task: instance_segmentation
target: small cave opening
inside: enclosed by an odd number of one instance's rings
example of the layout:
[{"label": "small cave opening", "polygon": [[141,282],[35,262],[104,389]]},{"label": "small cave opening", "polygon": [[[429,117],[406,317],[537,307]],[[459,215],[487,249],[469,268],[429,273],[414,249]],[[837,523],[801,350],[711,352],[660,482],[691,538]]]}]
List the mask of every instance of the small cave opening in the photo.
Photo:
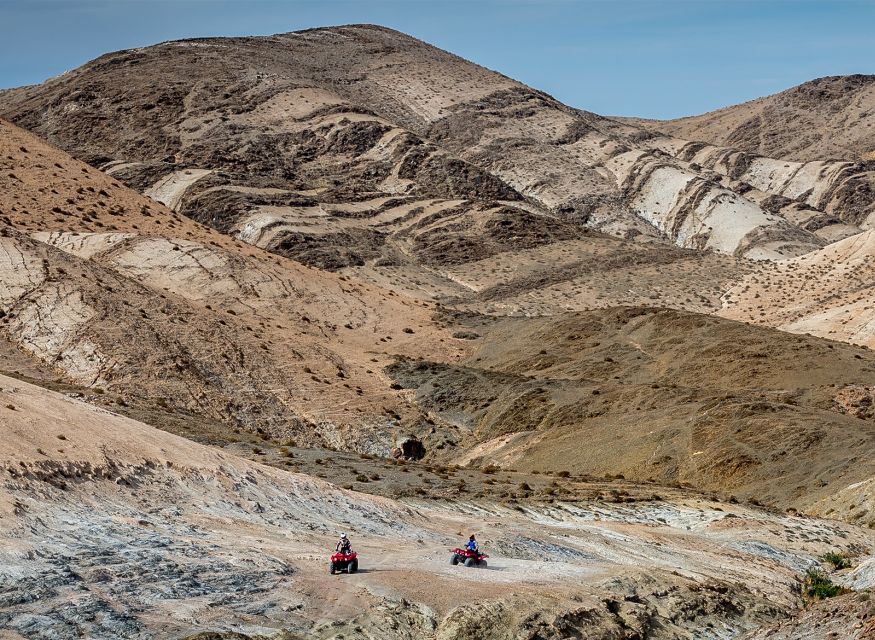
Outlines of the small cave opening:
[{"label": "small cave opening", "polygon": [[426,449],[423,443],[417,438],[413,436],[408,436],[400,438],[396,441],[396,447],[393,452],[393,456],[400,459],[417,461],[425,457]]}]

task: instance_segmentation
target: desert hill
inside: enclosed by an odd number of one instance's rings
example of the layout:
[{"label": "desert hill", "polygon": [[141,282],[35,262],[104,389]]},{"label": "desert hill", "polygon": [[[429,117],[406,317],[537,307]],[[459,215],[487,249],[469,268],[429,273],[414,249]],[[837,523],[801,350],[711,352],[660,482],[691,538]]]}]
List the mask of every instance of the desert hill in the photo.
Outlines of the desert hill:
[{"label": "desert hill", "polygon": [[[871,522],[869,481],[875,452],[875,428],[870,409],[875,358],[870,350],[683,312],[637,308],[623,308],[523,321],[511,318],[494,322],[477,348],[468,359],[454,365],[402,360],[388,370],[402,386],[416,390],[417,400],[426,409],[469,431],[455,462],[491,464],[512,468],[603,475],[621,474],[630,479],[671,484],[682,483],[775,505]],[[829,499],[842,488],[856,486],[857,498],[840,507]],[[848,503],[857,505],[852,514],[846,511]]]},{"label": "desert hill", "polygon": [[[642,143],[648,132],[571,108],[542,93],[400,33],[378,27],[361,25],[298,32],[262,38],[221,38],[174,42],[108,55],[42,85],[8,91],[0,95],[0,114],[187,215],[275,251],[326,267],[393,264],[400,259],[398,243],[389,242],[406,215],[416,225],[425,216],[434,222],[461,208],[465,219],[508,215],[525,217],[528,230],[550,225],[548,214],[569,218],[614,235],[655,239],[683,246],[763,259],[797,256],[825,244],[819,236],[787,219],[774,199],[768,205],[747,197],[741,185],[724,184],[721,176],[688,160]],[[851,176],[800,176],[805,189],[826,189]],[[462,199],[454,206],[433,202]],[[868,181],[865,171],[851,182]]]},{"label": "desert hill", "polygon": [[819,78],[779,93],[697,116],[668,121],[636,121],[672,136],[735,148],[750,153],[802,162],[831,159],[848,160],[875,160],[875,131],[872,124],[872,117],[875,106],[875,75],[851,75]]},{"label": "desert hill", "polygon": [[[433,323],[434,309],[424,302],[400,299],[395,293],[273,256],[173,212],[10,124],[1,122],[0,149],[4,188],[0,196],[0,265],[3,339],[60,373],[67,380],[99,391],[119,405],[139,405],[224,422],[227,426],[283,439],[295,438],[324,444],[367,443],[384,455],[394,447],[394,430],[416,426],[418,411],[391,389],[380,369],[381,360],[388,364],[397,353],[413,357],[442,352],[451,361],[465,352],[468,343]],[[373,439],[361,440],[361,425],[371,424]]]},{"label": "desert hill", "polygon": [[[173,431],[220,444],[232,444],[242,431],[262,439],[245,454],[258,458],[291,441],[389,457],[401,437],[421,438],[430,460],[548,470],[561,463],[567,470],[694,486],[780,506],[812,511],[823,497],[873,476],[870,458],[848,454],[847,443],[864,452],[873,446],[872,417],[839,414],[840,393],[867,384],[871,357],[862,351],[788,337],[682,311],[616,310],[609,299],[583,298],[576,303],[605,309],[551,319],[491,320],[508,312],[500,285],[459,301],[455,311],[270,254],[230,238],[150,201],[11,125],[5,124],[5,157],[16,176],[5,195],[6,234],[2,239],[2,327],[9,346],[53,369],[107,406]],[[669,255],[669,264],[648,265],[634,244],[597,234],[587,239],[597,258],[629,269],[627,252],[652,270],[654,289],[640,283],[642,294],[656,290],[682,250],[662,246],[655,255]],[[788,383],[785,377],[811,348],[828,372],[849,375],[834,389],[828,373]],[[740,415],[738,429],[770,433],[753,444],[730,434],[726,422],[701,418],[718,410]],[[481,363],[496,346],[529,364]],[[670,371],[644,369],[645,359],[675,363]],[[628,449],[618,456],[617,429],[627,433]],[[803,478],[813,465],[823,470],[815,485]],[[785,427],[792,420],[795,434],[810,428],[812,437],[797,440]],[[805,442],[805,466],[792,451],[796,442]],[[843,508],[831,515],[859,519],[857,511]],[[60,212],[38,206],[45,193]],[[750,342],[752,334],[759,340],[748,352],[732,345]],[[477,313],[476,304],[488,304],[492,314]],[[652,437],[642,438],[641,424],[647,424]],[[553,358],[568,364],[554,370]],[[576,277],[593,277],[584,267]]]},{"label": "desert hill", "polygon": [[[566,107],[550,97],[394,31],[356,25],[260,38],[183,41],[109,55],[55,80],[0,95],[15,118],[104,170],[73,161],[9,124],[3,127],[9,171],[7,260],[11,266],[5,324],[10,340],[78,385],[98,388],[127,405],[143,397],[150,406],[225,424],[227,430],[261,434],[270,449],[292,441],[389,456],[399,437],[421,437],[431,458],[444,461],[547,468],[555,452],[535,453],[532,442],[505,456],[506,441],[553,441],[563,429],[582,446],[566,448],[572,469],[691,485],[808,510],[826,495],[873,476],[870,464],[841,451],[838,433],[866,451],[871,445],[871,417],[840,414],[846,387],[867,387],[867,353],[858,364],[815,341],[829,372],[855,372],[832,392],[823,378],[806,378],[793,386],[760,375],[784,376],[803,347],[775,332],[752,333],[739,325],[689,314],[720,311],[730,289],[770,271],[742,256],[729,257],[704,241],[669,243],[648,214],[629,205],[646,192],[653,206],[675,219],[679,240],[688,211],[671,184],[699,202],[737,203],[721,228],[753,251],[730,249],[750,257],[779,257],[818,250],[828,239],[787,219],[790,211],[830,217],[822,197],[806,203],[772,193],[748,160],[737,166],[691,154],[688,143]],[[664,354],[683,364],[672,374],[638,372],[634,385],[605,364],[616,356],[576,342],[592,323],[602,327],[592,345],[613,343],[628,324],[679,347]],[[822,485],[807,484],[783,434],[749,443],[728,436],[725,420],[701,420],[713,403],[739,418],[742,431],[763,418],[781,434],[789,421],[812,425],[810,459],[823,461]],[[483,368],[476,359],[495,343],[527,353],[534,346],[575,363],[575,374]],[[716,382],[701,378],[709,368],[737,367],[739,377]],[[666,429],[669,441],[641,439],[641,421]],[[613,438],[621,424],[636,447],[619,457]],[[568,312],[571,320],[536,320],[492,321],[489,316],[556,316]],[[805,174],[831,184],[849,177],[839,169]],[[743,226],[757,218],[768,200],[774,225]],[[756,335],[755,355],[732,347]],[[675,308],[676,313],[649,312],[633,322],[641,307]],[[781,325],[781,309],[774,308],[760,322]],[[686,393],[663,391],[691,374]],[[707,458],[700,458],[698,439],[714,444]],[[26,202],[54,204],[32,216]],[[121,186],[122,180],[151,197],[146,200]],[[621,354],[638,338],[618,344]]]},{"label": "desert hill", "polygon": [[[195,39],[109,54],[41,85],[1,92],[0,146],[0,637],[160,637],[211,640],[563,638],[867,638],[872,632],[875,400],[871,289],[872,167],[854,157],[785,159],[575,110],[534,89],[392,30],[362,24],[254,38]],[[339,531],[349,531],[364,560],[359,575],[327,576],[326,555]],[[447,552],[474,530],[490,555],[488,570],[450,566]],[[810,569],[855,592],[817,604],[802,583]],[[829,564],[825,554],[849,560],[850,569]]]},{"label": "desert hill", "polygon": [[829,245],[818,251],[764,268],[755,275],[749,275],[727,292],[720,315],[751,323],[775,327],[795,333],[808,333],[875,348],[875,298],[873,294],[873,267],[875,263],[875,233],[868,231]]}]

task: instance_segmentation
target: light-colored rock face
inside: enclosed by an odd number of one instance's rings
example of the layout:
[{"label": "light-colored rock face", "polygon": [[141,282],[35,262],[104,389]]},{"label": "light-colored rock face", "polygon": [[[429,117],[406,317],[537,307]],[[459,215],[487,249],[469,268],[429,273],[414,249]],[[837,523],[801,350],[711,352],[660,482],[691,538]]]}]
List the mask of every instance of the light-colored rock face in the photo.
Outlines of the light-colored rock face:
[{"label": "light-colored rock face", "polygon": [[[655,135],[643,142],[646,146],[669,154],[692,166],[711,170],[724,177],[727,183],[748,193],[753,188],[752,198],[759,192],[768,196],[762,199],[764,205],[800,226],[816,231],[841,221],[858,229],[867,227],[869,218],[875,210],[875,200],[871,196],[875,175],[865,164],[843,161],[814,161],[803,163],[751,155],[734,149]],[[804,207],[805,216],[793,215],[793,208]]]},{"label": "light-colored rock face", "polygon": [[3,236],[0,240],[0,270],[4,275],[0,287],[0,303],[5,308],[43,283],[46,276],[39,257],[21,246],[12,239]]},{"label": "light-colored rock face", "polygon": [[97,312],[84,301],[82,290],[73,283],[48,279],[48,264],[34,247],[5,236],[0,241],[0,268],[4,276],[0,279],[0,306],[6,313],[14,308],[15,313],[6,321],[5,330],[26,351],[35,357],[63,369],[72,380],[87,385],[104,383],[103,373],[111,364],[111,358],[89,339],[82,336],[83,329]]},{"label": "light-colored rock face", "polygon": [[[742,633],[783,618],[797,606],[796,580],[828,550],[864,549],[872,542],[859,530],[837,523],[778,515],[699,499],[672,490],[660,501],[566,503],[515,510],[483,500],[448,504],[419,501],[403,503],[342,490],[316,479],[255,464],[11,378],[0,376],[0,502],[4,592],[0,617],[4,630],[32,638],[64,637],[76,632],[92,638],[180,636],[205,630],[233,630],[249,634],[284,629],[307,637],[360,636],[367,628],[383,628],[380,637],[480,638],[486,630],[518,634],[537,627],[573,630],[583,634],[650,627],[654,638],[700,637],[704,627],[722,630],[714,638]],[[327,558],[339,531],[347,531],[361,558],[361,575],[327,576]],[[459,531],[475,530],[490,559],[488,570],[450,566],[448,550],[459,544]],[[871,587],[865,554],[852,578],[859,589]],[[685,606],[685,617],[672,615],[676,606]]]},{"label": "light-colored rock face", "polygon": [[727,189],[704,182],[693,173],[677,167],[662,166],[654,169],[634,187],[636,194],[631,204],[640,215],[662,232],[675,238],[676,243],[685,248],[710,249],[725,253],[737,253],[756,260],[773,260],[782,258],[794,251],[800,254],[810,251],[816,244],[805,240],[793,249],[787,247],[790,234],[775,248],[761,241],[745,247],[744,239],[760,230],[773,230],[782,226],[792,233],[787,222],[778,216],[766,213],[756,204]]},{"label": "light-colored rock face", "polygon": [[210,174],[210,170],[187,169],[172,173],[162,179],[152,187],[144,191],[144,195],[172,209],[177,208],[186,191],[198,180]]}]

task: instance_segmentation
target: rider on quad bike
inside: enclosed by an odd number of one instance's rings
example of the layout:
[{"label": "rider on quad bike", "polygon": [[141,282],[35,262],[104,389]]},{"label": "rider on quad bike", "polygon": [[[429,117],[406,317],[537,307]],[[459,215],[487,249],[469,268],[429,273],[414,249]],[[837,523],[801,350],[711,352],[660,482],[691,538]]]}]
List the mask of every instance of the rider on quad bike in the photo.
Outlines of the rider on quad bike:
[{"label": "rider on quad bike", "polygon": [[347,555],[351,552],[351,543],[349,539],[345,533],[341,533],[340,538],[336,546],[335,552]]},{"label": "rider on quad bike", "polygon": [[453,554],[451,558],[451,564],[454,565],[461,563],[468,567],[478,567],[485,568],[487,565],[487,555],[480,552],[475,536],[471,535],[468,541],[463,548],[458,548],[453,550]]},{"label": "rider on quad bike", "polygon": [[335,552],[331,557],[329,567],[331,576],[338,572],[345,572],[349,574],[355,573],[358,569],[358,562],[357,553],[352,550],[351,543],[345,533],[342,533],[340,539],[336,545]]},{"label": "rider on quad bike", "polygon": [[469,539],[468,543],[465,545],[465,549],[476,553],[478,550],[478,546],[476,540],[475,535],[472,534]]}]

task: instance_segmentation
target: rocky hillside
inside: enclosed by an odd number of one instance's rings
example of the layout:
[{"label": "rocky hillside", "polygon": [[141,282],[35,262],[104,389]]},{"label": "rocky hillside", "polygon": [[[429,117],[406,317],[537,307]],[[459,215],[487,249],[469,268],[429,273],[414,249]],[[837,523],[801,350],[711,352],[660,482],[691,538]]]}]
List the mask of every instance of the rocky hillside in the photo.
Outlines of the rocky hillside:
[{"label": "rocky hillside", "polygon": [[[411,236],[405,222],[424,227],[415,239],[443,254],[426,225],[456,226],[486,217],[496,229],[526,228],[524,243],[541,245],[567,239],[568,232],[544,233],[555,216],[623,237],[636,237],[760,259],[796,256],[824,245],[824,240],[790,215],[798,207],[787,200],[809,191],[858,192],[872,177],[866,170],[841,166],[801,173],[793,185],[744,182],[743,170],[732,169],[733,182],[678,149],[665,150],[646,143],[648,132],[565,106],[549,96],[397,32],[373,26],[349,26],[254,38],[222,38],[174,42],[107,55],[45,84],[0,93],[0,113],[86,161],[193,218],[284,255],[326,268],[369,265],[380,269],[408,261],[420,268],[424,261],[402,241]],[[828,198],[802,199],[811,216],[834,214]],[[852,225],[872,211],[873,197],[857,205]],[[450,260],[483,258],[471,246]],[[764,193],[749,197],[750,185]]]},{"label": "rocky hillside", "polygon": [[3,340],[75,383],[104,396],[111,405],[169,414],[172,423],[198,418],[223,422],[227,428],[260,433],[267,437],[341,446],[369,446],[383,456],[391,452],[397,430],[417,428],[420,413],[390,387],[380,368],[399,354],[416,357],[441,353],[451,362],[466,352],[468,343],[433,322],[434,308],[423,302],[401,299],[392,292],[304,266],[249,246],[173,212],[13,126],[0,122],[3,186],[0,196],[0,324]]},{"label": "rocky hillside", "polygon": [[875,232],[868,231],[834,243],[820,250],[795,259],[764,267],[755,274],[749,275],[727,292],[720,315],[750,323],[765,325],[796,333],[807,333],[875,348],[875,302],[873,272],[875,268]]},{"label": "rocky hillside", "polygon": [[[251,434],[262,439],[248,454],[255,457],[291,441],[389,457],[403,438],[419,438],[429,459],[542,470],[564,469],[694,486],[784,507],[812,510],[824,496],[875,475],[871,465],[848,453],[847,441],[863,452],[873,445],[873,416],[841,415],[833,374],[842,373],[841,389],[867,385],[870,358],[865,352],[767,331],[751,334],[747,327],[684,312],[609,309],[547,320],[520,318],[503,322],[472,311],[487,304],[494,315],[527,307],[525,291],[498,283],[455,301],[453,310],[267,253],[154,203],[9,124],[3,124],[8,187],[3,196],[4,236],[0,237],[2,325],[7,352],[19,351],[36,366],[49,367],[103,405],[176,432],[219,444]],[[705,266],[680,250],[654,245],[653,249],[597,234],[575,240],[556,240],[581,265],[574,276],[585,283],[594,278],[586,260],[602,262],[601,272],[622,270],[644,292],[659,291],[669,271],[686,261],[700,271]],[[802,353],[824,373],[787,382]],[[522,279],[525,267],[510,246],[495,253]],[[756,428],[756,443],[731,432],[726,420],[737,414],[741,432]],[[580,295],[576,305],[609,306],[612,300]],[[616,448],[617,429],[626,430],[629,444],[621,456]],[[577,233],[571,222],[548,229],[554,236]],[[531,290],[552,291],[555,281],[533,279]],[[833,515],[859,519],[857,511],[845,505]],[[485,230],[476,247],[501,240]],[[442,234],[450,249],[466,244]],[[686,281],[682,276],[668,291],[682,291]],[[816,483],[809,481],[812,465],[821,470]],[[492,363],[487,355],[500,347],[502,356]],[[732,346],[757,338],[747,351]],[[593,256],[574,250],[588,243]],[[798,440],[799,429],[810,430],[810,437]],[[720,410],[725,419],[704,418]],[[651,435],[642,438],[642,419]],[[460,237],[472,238],[468,224]]]},{"label": "rocky hillside", "polygon": [[875,102],[875,75],[849,75],[819,78],[779,93],[701,115],[669,121],[637,121],[640,123],[676,137],[735,148],[749,153],[803,162],[831,159],[852,161],[875,160],[875,130],[872,125]]},{"label": "rocky hillside", "polygon": [[[109,54],[41,85],[0,92],[0,147],[0,637],[181,638],[209,640],[564,638],[660,639],[795,638],[859,640],[871,636],[875,579],[875,369],[872,276],[873,167],[855,155],[786,158],[773,147],[738,147],[575,110],[540,92],[399,33],[374,26],[347,26],[263,37],[189,40]],[[341,530],[350,532],[363,561],[360,575],[328,576],[327,551]],[[451,566],[448,551],[473,531],[491,557],[485,570]],[[846,595],[816,603],[810,570]]]},{"label": "rocky hillside", "polygon": [[[711,317],[664,310],[624,308],[524,321],[513,319],[490,321],[476,352],[457,365],[401,360],[388,370],[402,386],[414,390],[421,407],[469,432],[454,462],[572,473],[621,474],[630,479],[668,484],[687,484],[772,505],[872,523],[870,479],[875,448],[875,423],[870,408],[875,357],[869,349],[758,328]],[[839,490],[854,486],[846,501],[833,501]]]},{"label": "rocky hillside", "polygon": [[[4,637],[41,639],[82,636],[101,640],[122,637],[271,638],[281,640],[309,638],[474,640],[489,633],[496,637],[723,638],[781,624],[791,628],[800,603],[799,582],[808,567],[820,567],[841,584],[853,584],[865,594],[873,582],[866,570],[870,538],[854,527],[715,502],[682,490],[629,487],[620,481],[584,500],[511,506],[473,497],[452,503],[419,500],[402,502],[346,491],[309,476],[272,469],[166,433],[56,393],[0,375],[0,535],[4,541],[0,585],[0,623]],[[348,531],[362,559],[358,575],[328,576],[327,555],[338,530]],[[485,570],[450,566],[449,551],[471,529],[491,556]],[[865,603],[860,599],[841,639],[864,638]],[[829,551],[852,557],[856,568],[834,571],[820,559]],[[576,481],[555,477],[553,492]]]}]

